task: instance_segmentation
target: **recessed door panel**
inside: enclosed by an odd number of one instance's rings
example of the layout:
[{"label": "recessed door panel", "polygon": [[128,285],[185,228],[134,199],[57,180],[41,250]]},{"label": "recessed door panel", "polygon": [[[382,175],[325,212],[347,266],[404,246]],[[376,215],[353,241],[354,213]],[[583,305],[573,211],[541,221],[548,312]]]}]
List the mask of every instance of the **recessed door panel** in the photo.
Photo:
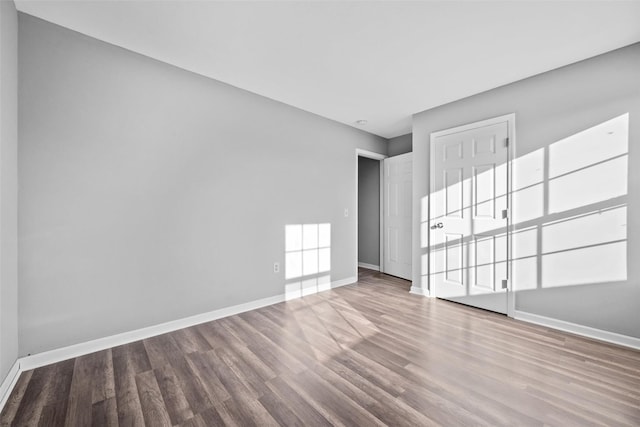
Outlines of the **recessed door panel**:
[{"label": "recessed door panel", "polygon": [[463,217],[463,178],[463,170],[459,168],[444,170],[444,180],[445,186],[444,190],[446,205],[445,213],[447,216],[458,217]]},{"label": "recessed door panel", "polygon": [[473,149],[473,156],[475,157],[482,154],[494,154],[496,150],[496,143],[495,134],[490,134],[488,135],[481,136],[472,139]]},{"label": "recessed door panel", "polygon": [[463,157],[463,140],[455,140],[444,145],[444,149],[442,151],[444,155],[442,160],[446,161],[462,159]]},{"label": "recessed door panel", "polygon": [[445,277],[448,282],[459,285],[463,285],[464,281],[463,251],[462,234],[445,234]]},{"label": "recessed door panel", "polygon": [[490,236],[474,235],[472,255],[473,264],[473,286],[477,288],[493,291],[495,290],[495,236]]},{"label": "recessed door panel", "polygon": [[398,237],[399,232],[398,228],[394,227],[388,227],[387,240],[387,244],[388,260],[395,263],[399,261],[398,246]]},{"label": "recessed door panel", "polygon": [[480,218],[495,219],[495,164],[482,165],[473,166],[473,204],[474,218]]}]

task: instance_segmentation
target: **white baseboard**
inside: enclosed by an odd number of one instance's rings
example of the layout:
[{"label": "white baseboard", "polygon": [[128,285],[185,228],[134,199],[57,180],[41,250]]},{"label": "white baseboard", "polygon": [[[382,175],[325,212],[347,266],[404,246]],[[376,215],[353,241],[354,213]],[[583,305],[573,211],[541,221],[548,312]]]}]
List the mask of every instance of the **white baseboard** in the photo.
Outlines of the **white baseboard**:
[{"label": "white baseboard", "polygon": [[0,385],[0,411],[1,413],[12,391],[15,386],[22,371],[20,365],[20,360],[18,359],[13,365],[4,379]]},{"label": "white baseboard", "polygon": [[[172,321],[85,342],[24,357],[19,359],[21,370],[25,371],[99,351],[166,333],[237,314],[286,301],[285,294],[274,296],[252,301]],[[335,288],[357,282],[356,276],[343,279],[331,282],[330,287]]]},{"label": "white baseboard", "polygon": [[358,266],[364,268],[376,271],[380,271],[380,266],[371,264],[358,262]]},{"label": "white baseboard", "polygon": [[203,323],[285,301],[283,294],[277,296],[265,298],[196,315],[147,327],[64,347],[20,358],[22,370],[31,370],[39,367],[99,351],[159,335]]},{"label": "white baseboard", "polygon": [[[0,385],[0,412],[1,412],[19,377],[22,372],[106,349],[144,339],[207,322],[286,301],[285,294],[274,296],[252,301],[160,324],[89,341],[36,354],[19,358],[15,363],[5,379]],[[355,283],[358,277],[349,277],[329,283],[331,289]]]},{"label": "white baseboard", "polygon": [[20,359],[22,370],[28,370],[69,359],[144,339],[218,319],[285,301],[283,294],[277,296],[265,298],[192,316],[106,337],[101,338],[24,357]]},{"label": "white baseboard", "polygon": [[640,349],[640,338],[637,338],[615,333],[594,328],[577,324],[556,319],[516,310],[514,314],[515,319],[544,326],[587,337],[597,339],[603,341],[636,349]]},{"label": "white baseboard", "polygon": [[335,281],[331,282],[331,289],[355,283],[357,282],[357,277],[348,277],[348,278]]},{"label": "white baseboard", "polygon": [[428,289],[426,289],[419,287],[415,286],[411,286],[410,291],[408,291],[412,294],[419,295],[427,297],[430,297],[430,293]]}]

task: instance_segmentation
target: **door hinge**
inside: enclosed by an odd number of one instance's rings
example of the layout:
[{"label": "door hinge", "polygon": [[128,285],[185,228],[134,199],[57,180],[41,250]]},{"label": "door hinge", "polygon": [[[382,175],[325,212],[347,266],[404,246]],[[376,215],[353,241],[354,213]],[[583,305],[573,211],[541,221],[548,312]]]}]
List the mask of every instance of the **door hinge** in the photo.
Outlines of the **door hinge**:
[{"label": "door hinge", "polygon": [[505,140],[505,147],[509,147],[509,137],[506,137]]},{"label": "door hinge", "polygon": [[504,279],[501,281],[501,285],[502,289],[508,289],[508,279]]},{"label": "door hinge", "polygon": [[508,219],[509,217],[509,209],[506,209],[502,210],[502,219]]}]

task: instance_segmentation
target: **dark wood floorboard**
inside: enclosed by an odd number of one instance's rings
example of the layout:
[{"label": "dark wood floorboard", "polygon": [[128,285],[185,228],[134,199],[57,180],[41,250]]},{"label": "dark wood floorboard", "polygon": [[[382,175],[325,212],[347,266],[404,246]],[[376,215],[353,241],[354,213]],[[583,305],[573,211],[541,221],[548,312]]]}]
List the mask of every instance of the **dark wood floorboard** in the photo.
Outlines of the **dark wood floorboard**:
[{"label": "dark wood floorboard", "polygon": [[640,352],[521,322],[494,313],[408,294],[409,282],[361,268],[358,283],[72,359],[22,373],[0,416],[0,426],[287,426],[404,426],[503,426],[640,426]]}]

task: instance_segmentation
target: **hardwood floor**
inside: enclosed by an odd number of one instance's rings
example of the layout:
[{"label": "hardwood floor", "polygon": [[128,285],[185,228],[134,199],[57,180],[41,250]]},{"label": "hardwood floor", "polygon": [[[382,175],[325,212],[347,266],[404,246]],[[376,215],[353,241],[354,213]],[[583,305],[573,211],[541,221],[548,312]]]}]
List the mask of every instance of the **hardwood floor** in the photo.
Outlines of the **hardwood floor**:
[{"label": "hardwood floor", "polygon": [[513,320],[497,314],[408,294],[409,282],[361,269],[359,283],[260,309],[69,360],[23,373],[0,417],[0,425],[147,426],[279,425],[420,426],[502,425],[537,426],[640,425],[640,352],[583,338]]}]

